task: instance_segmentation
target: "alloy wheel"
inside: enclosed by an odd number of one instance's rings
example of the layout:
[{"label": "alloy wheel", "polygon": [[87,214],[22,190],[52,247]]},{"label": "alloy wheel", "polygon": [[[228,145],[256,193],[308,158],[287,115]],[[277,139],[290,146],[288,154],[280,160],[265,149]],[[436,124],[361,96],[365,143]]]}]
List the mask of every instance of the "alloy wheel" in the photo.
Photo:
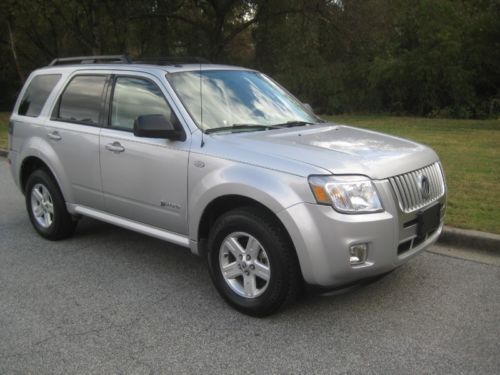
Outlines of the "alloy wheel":
[{"label": "alloy wheel", "polygon": [[248,298],[256,298],[263,294],[267,288],[269,284],[271,276],[271,270],[269,258],[264,248],[256,238],[249,234],[244,232],[235,232],[228,235],[222,242],[219,252],[219,264],[222,275],[226,283],[234,292],[243,297]]}]

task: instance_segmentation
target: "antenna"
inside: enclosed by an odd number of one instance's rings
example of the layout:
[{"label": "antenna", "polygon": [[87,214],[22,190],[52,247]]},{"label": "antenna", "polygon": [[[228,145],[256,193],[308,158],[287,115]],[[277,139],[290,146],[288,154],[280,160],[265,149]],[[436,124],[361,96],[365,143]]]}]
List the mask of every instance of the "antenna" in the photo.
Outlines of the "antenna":
[{"label": "antenna", "polygon": [[204,147],[204,139],[203,120],[203,104],[202,85],[202,62],[200,61],[199,65],[200,85],[200,116],[201,136],[201,140],[200,147]]}]

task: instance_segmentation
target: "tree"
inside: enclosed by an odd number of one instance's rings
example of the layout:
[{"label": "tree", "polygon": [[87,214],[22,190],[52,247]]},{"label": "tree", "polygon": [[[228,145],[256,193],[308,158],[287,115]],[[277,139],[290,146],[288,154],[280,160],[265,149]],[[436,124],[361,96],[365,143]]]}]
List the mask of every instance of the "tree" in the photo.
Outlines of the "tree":
[{"label": "tree", "polygon": [[81,55],[127,53],[133,56],[189,55],[206,57],[215,62],[232,63],[256,67],[276,78],[302,100],[311,104],[321,113],[358,112],[387,112],[403,114],[465,117],[497,116],[500,112],[500,2],[496,0],[192,0],[146,0],[139,2],[128,0],[4,0],[0,5],[0,81],[3,89],[0,93],[0,107],[9,109],[27,73],[57,57]]}]

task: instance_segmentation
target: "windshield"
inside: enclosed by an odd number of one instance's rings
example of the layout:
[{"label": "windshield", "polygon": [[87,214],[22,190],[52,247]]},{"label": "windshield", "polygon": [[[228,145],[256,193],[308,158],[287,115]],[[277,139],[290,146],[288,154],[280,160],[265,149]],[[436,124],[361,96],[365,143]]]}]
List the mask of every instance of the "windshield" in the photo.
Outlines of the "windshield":
[{"label": "windshield", "polygon": [[[301,103],[271,80],[262,74],[251,71],[223,70],[214,70],[212,71],[197,71],[179,72],[168,74],[167,78],[185,106],[199,127],[206,131],[212,131],[219,128],[230,129],[243,129],[245,124],[245,130],[258,129],[256,126],[252,127],[247,125],[258,125],[267,127],[281,125],[288,123],[314,123],[321,121]],[[202,99],[200,100],[200,86],[201,84]],[[200,83],[200,72],[203,78]]]}]

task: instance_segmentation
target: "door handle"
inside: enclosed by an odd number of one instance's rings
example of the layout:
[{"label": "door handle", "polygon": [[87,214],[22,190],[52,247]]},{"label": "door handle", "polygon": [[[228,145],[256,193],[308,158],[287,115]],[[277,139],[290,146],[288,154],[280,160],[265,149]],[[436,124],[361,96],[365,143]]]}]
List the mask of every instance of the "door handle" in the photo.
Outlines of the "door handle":
[{"label": "door handle", "polygon": [[120,143],[115,141],[116,142],[110,143],[105,145],[105,148],[110,151],[117,153],[121,153],[121,152],[125,151],[125,149]]},{"label": "door handle", "polygon": [[58,141],[62,139],[62,137],[60,136],[58,131],[54,131],[52,132],[47,134],[48,137],[53,140]]}]

